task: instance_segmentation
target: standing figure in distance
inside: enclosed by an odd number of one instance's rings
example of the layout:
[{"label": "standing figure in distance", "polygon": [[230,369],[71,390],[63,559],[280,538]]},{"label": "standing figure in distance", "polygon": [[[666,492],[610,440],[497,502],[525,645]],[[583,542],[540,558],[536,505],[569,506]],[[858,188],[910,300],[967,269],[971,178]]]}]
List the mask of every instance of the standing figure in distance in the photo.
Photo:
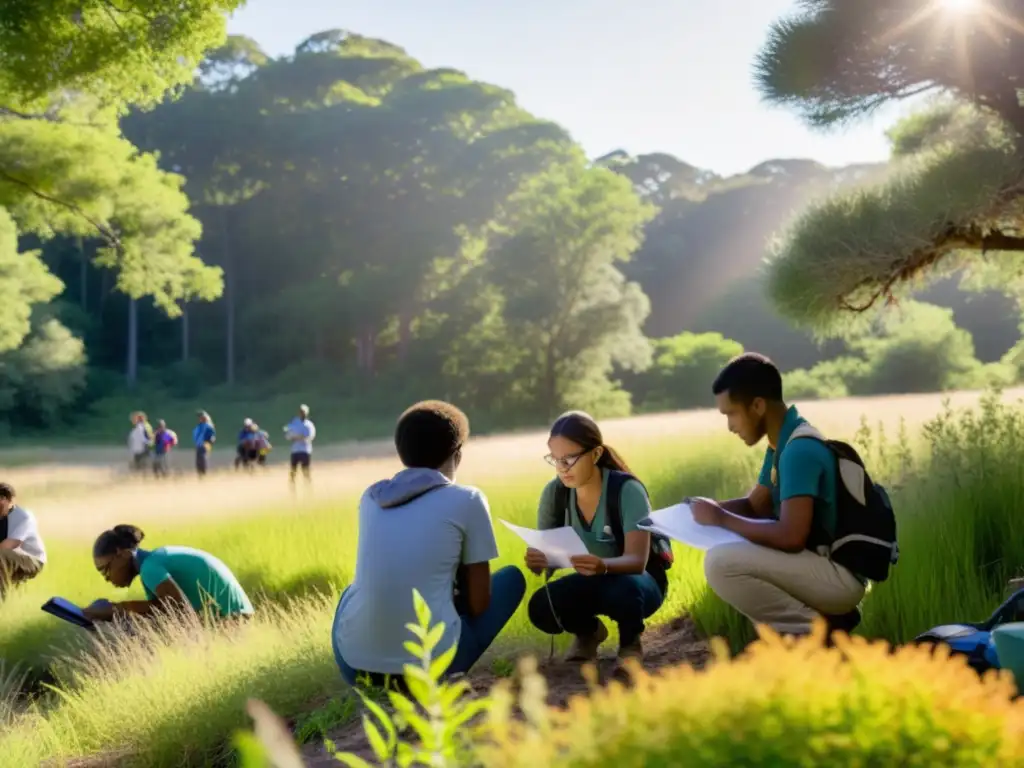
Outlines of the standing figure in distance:
[{"label": "standing figure in distance", "polygon": [[145,471],[150,449],[152,445],[152,433],[144,412],[133,412],[130,417],[132,428],[128,436],[127,441],[131,463],[132,472],[140,473]]},{"label": "standing figure in distance", "polygon": [[315,426],[309,418],[309,409],[307,405],[300,405],[298,414],[284,429],[286,437],[292,444],[290,466],[289,482],[294,486],[297,470],[301,466],[307,485],[311,480],[310,467],[313,442],[316,436]]},{"label": "standing figure in distance", "polygon": [[198,476],[203,477],[207,473],[208,465],[208,457],[216,438],[215,427],[208,413],[204,411],[197,411],[198,422],[193,431],[193,440],[196,451],[195,465]]},{"label": "standing figure in distance", "polygon": [[165,420],[160,419],[154,436],[154,446],[153,469],[154,475],[158,477],[166,477],[169,471],[168,462],[170,452],[178,443],[178,438],[175,432],[167,428]]}]

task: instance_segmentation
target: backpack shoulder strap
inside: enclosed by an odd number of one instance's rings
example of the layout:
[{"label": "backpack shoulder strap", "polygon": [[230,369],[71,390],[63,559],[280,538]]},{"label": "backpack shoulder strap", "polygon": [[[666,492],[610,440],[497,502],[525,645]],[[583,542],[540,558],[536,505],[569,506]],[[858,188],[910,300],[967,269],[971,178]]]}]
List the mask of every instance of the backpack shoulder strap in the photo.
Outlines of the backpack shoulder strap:
[{"label": "backpack shoulder strap", "polygon": [[553,501],[556,513],[561,511],[564,526],[570,526],[571,522],[569,509],[570,493],[569,489],[561,482],[556,479],[555,484],[554,501]]},{"label": "backpack shoulder strap", "polygon": [[639,479],[629,473],[611,470],[609,475],[606,505],[606,515],[619,549],[624,552],[624,528],[621,510],[621,498],[622,490],[627,482],[634,481],[643,485]]},{"label": "backpack shoulder strap", "polygon": [[812,425],[806,422],[799,425],[791,434],[787,442],[794,440],[792,439],[808,438],[815,439],[821,442],[828,443],[827,438],[816,428]]},{"label": "backpack shoulder strap", "polygon": [[5,517],[0,518],[0,542],[8,537],[9,525],[9,521],[7,516],[3,516]]}]

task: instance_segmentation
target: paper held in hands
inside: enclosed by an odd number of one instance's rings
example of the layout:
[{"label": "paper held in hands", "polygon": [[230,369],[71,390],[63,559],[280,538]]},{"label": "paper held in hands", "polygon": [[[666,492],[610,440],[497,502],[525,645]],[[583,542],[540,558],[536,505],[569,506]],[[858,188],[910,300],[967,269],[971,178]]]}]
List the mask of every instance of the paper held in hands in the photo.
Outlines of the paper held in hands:
[{"label": "paper held in hands", "polygon": [[546,530],[529,529],[512,524],[504,520],[500,520],[506,527],[526,542],[529,547],[536,549],[545,554],[550,567],[559,568],[571,568],[570,556],[589,554],[585,544],[573,528],[569,526]]},{"label": "paper held in hands", "polygon": [[743,537],[721,527],[701,525],[694,520],[689,504],[678,504],[667,508],[655,511],[648,517],[638,523],[638,528],[665,536],[671,539],[701,550],[708,550],[721,544],[746,541]]}]

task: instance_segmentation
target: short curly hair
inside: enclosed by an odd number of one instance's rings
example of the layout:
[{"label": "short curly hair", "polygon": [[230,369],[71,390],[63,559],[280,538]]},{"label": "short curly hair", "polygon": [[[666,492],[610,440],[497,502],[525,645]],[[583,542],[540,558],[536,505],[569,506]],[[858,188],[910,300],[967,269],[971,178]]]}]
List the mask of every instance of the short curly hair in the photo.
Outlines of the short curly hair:
[{"label": "short curly hair", "polygon": [[469,439],[470,430],[468,418],[460,409],[449,403],[436,400],[428,400],[416,404],[407,409],[398,420],[395,431],[395,443],[401,462],[408,468],[440,469]]}]

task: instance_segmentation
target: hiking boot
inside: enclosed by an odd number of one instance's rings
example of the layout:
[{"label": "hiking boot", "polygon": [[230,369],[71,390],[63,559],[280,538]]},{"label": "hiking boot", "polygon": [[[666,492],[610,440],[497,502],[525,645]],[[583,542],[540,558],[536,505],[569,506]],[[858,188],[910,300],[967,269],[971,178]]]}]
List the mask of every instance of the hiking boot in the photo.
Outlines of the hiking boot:
[{"label": "hiking boot", "polygon": [[565,660],[571,662],[585,662],[597,660],[599,647],[608,637],[608,629],[602,622],[598,621],[598,627],[594,632],[588,635],[576,635]]},{"label": "hiking boot", "polygon": [[641,639],[638,636],[635,640],[620,645],[617,656],[615,667],[612,673],[612,678],[628,683],[630,679],[630,672],[627,666],[628,661],[632,659],[642,666],[643,662],[643,648]]}]

